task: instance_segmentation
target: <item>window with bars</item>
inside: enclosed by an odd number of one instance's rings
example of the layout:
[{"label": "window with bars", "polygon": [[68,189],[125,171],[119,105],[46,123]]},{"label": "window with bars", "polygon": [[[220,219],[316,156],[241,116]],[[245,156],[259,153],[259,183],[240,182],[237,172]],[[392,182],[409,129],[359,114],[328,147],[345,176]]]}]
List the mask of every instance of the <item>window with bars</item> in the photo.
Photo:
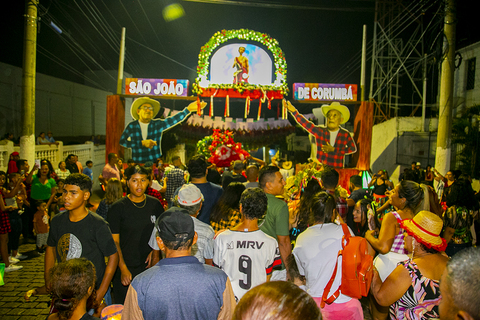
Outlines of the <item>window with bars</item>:
[{"label": "window with bars", "polygon": [[467,73],[466,86],[466,90],[470,90],[474,89],[475,85],[475,74],[476,62],[476,58],[472,58],[472,59],[467,60]]}]

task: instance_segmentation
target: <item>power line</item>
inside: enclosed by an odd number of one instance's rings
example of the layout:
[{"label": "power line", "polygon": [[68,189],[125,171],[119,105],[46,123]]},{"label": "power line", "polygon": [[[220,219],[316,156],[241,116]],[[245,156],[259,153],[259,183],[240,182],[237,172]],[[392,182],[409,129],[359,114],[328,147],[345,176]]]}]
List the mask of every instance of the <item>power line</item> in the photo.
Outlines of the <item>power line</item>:
[{"label": "power line", "polygon": [[51,52],[46,49],[39,44],[37,44],[38,48],[38,52],[67,70],[89,82],[105,91],[109,91],[100,84],[92,79],[88,77],[81,72],[77,70],[73,67],[56,56]]},{"label": "power line", "polygon": [[[402,14],[397,15],[395,19],[383,28],[388,31],[392,38],[398,37],[409,26],[420,17],[438,1],[435,1],[426,7],[422,6],[426,2],[413,2],[401,12]],[[333,75],[332,83],[341,82],[344,78],[349,76],[360,69],[361,51],[360,49],[348,62],[344,64],[344,67],[339,69],[340,71]],[[423,38],[429,28],[434,29],[438,25],[438,21],[432,19],[422,35]],[[367,47],[367,54],[368,56],[367,60],[371,60],[371,52],[373,48],[373,41],[369,40]],[[350,65],[356,65],[357,67],[353,69],[349,68]],[[441,6],[439,6],[434,16],[438,14]],[[429,26],[435,21],[432,27]]]},{"label": "power line", "polygon": [[[88,13],[87,15],[79,6],[78,9],[70,7],[67,3],[62,2],[60,3],[55,3],[56,7],[61,12],[63,16],[67,17],[72,26],[78,31],[78,35],[84,38],[84,39],[91,48],[90,51],[94,51],[103,56],[110,56],[99,50],[98,41],[93,41],[84,30],[66,10],[62,6],[68,7],[73,11],[77,11],[80,9],[82,13],[87,19],[94,28],[100,35],[104,39],[108,46],[112,49],[115,54],[118,54],[118,50],[115,49],[116,44],[114,38],[116,37],[120,39],[119,32],[117,36],[113,30],[105,19],[103,23],[106,31],[110,37],[110,41],[108,41],[98,29],[95,24],[91,20]],[[126,65],[133,71],[138,70],[135,60],[130,57],[126,54],[125,61]],[[109,65],[109,69],[115,70],[118,67],[116,66]],[[51,17],[52,21],[55,18]],[[106,59],[107,63],[110,60]],[[112,45],[113,42],[115,45]],[[104,68],[100,68],[104,70]]]},{"label": "power line", "polygon": [[157,39],[163,50],[165,50],[165,49],[162,42],[158,36],[158,35],[150,20],[143,7],[140,0],[137,0],[138,3],[142,11],[145,16],[150,27],[154,33],[154,34]]},{"label": "power line", "polygon": [[[96,30],[109,46],[116,55],[119,51],[118,43],[119,35],[115,34],[114,30],[112,28],[101,14],[101,12],[93,4],[88,4],[88,1],[82,1],[86,6],[90,5],[90,8],[86,8],[97,22],[104,32],[108,36],[109,40],[106,39],[101,31],[96,27],[95,23],[91,20],[89,16],[82,11],[82,12],[88,20],[92,26]],[[131,58],[129,54],[126,54],[125,57],[126,63],[132,71],[137,72],[139,68],[135,60]],[[76,0],[75,3],[79,6]]]},{"label": "power line", "polygon": [[275,9],[285,9],[308,10],[335,11],[354,12],[371,12],[375,11],[371,8],[351,7],[324,7],[308,5],[296,5],[276,3],[271,2],[249,1],[248,2],[244,1],[217,0],[185,0],[183,1],[202,3],[214,4],[231,5],[241,6],[258,7],[263,7]]},{"label": "power line", "polygon": [[159,52],[137,41],[130,37],[127,37],[127,39],[157,54],[163,57],[164,58],[169,60],[183,67],[196,72],[196,69],[194,68],[189,67]]},{"label": "power line", "polygon": [[[61,12],[64,16],[68,17],[73,27],[79,31],[78,34],[79,37],[83,37],[84,41],[92,48],[85,49],[67,30],[52,14],[48,14],[45,16],[55,23],[63,32],[58,37],[64,41],[66,39],[72,43],[82,54],[86,56],[88,60],[92,61],[95,65],[99,66],[100,64],[93,58],[89,52],[96,52],[99,56],[104,56],[102,52],[98,50],[97,46],[95,46],[95,42],[89,37],[87,33],[83,32],[82,28],[76,23],[72,16],[69,15],[67,11],[63,10],[61,7],[57,7]],[[100,66],[103,70],[105,69],[101,66]],[[113,68],[110,65],[109,68]]]},{"label": "power line", "polygon": [[147,43],[147,41],[144,37],[142,32],[140,31],[135,22],[130,15],[129,11],[127,10],[121,0],[118,0],[125,12],[128,17],[131,21],[134,27],[137,31],[145,43]]},{"label": "power line", "polygon": [[[101,22],[102,18],[99,9],[96,13],[101,17],[97,21],[100,26],[109,37],[110,41],[109,41],[104,37],[103,33],[99,30],[95,24],[85,12],[80,8],[79,4],[75,0],[75,3],[79,8],[92,26],[105,41],[116,55],[119,51],[118,44],[119,35],[117,35],[105,19]],[[126,55],[126,63],[133,71],[138,69],[138,67],[134,61],[129,55]],[[94,9],[89,10],[92,16],[94,16]],[[87,1],[82,2],[86,5]],[[115,65],[112,69],[116,69]]]}]

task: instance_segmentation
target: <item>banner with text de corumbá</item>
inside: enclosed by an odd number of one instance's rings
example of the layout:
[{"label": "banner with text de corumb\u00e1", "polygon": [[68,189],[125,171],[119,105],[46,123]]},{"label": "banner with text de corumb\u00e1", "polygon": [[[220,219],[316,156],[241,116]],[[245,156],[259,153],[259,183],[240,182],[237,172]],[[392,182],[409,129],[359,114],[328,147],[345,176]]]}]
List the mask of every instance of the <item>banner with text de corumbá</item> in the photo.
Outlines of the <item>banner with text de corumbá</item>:
[{"label": "banner with text de corumb\u00e1", "polygon": [[357,84],[333,84],[311,83],[293,83],[294,100],[315,101],[357,101]]}]

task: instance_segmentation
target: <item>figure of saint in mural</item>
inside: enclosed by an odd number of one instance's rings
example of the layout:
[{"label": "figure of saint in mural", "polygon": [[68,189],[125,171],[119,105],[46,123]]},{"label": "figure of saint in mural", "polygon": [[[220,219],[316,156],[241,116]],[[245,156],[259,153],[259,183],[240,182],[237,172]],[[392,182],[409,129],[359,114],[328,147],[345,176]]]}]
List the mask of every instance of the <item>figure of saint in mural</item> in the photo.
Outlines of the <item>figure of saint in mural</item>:
[{"label": "figure of saint in mural", "polygon": [[238,52],[239,50],[239,56],[235,57],[233,68],[235,68],[233,83],[235,84],[242,83],[248,83],[249,71],[249,67],[248,58],[242,55],[245,51],[245,47],[239,47]]}]

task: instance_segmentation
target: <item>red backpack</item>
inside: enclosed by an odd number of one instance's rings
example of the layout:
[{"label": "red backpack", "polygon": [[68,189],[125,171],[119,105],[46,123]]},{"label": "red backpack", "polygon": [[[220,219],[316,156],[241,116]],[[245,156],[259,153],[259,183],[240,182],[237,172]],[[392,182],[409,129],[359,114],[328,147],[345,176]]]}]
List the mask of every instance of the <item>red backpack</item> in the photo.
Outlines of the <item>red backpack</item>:
[{"label": "red backpack", "polygon": [[[351,236],[350,232],[346,224],[341,223],[344,234],[342,238],[342,249],[338,252],[336,265],[331,278],[324,290],[322,298],[321,307],[325,307],[325,303],[330,304],[334,302],[341,292],[343,294],[352,298],[360,299],[363,296],[367,296],[369,291],[373,273],[373,257],[368,254],[368,245],[365,238],[357,236]],[[342,278],[340,287],[328,298],[328,295],[337,273],[338,259],[342,255]]]}]

